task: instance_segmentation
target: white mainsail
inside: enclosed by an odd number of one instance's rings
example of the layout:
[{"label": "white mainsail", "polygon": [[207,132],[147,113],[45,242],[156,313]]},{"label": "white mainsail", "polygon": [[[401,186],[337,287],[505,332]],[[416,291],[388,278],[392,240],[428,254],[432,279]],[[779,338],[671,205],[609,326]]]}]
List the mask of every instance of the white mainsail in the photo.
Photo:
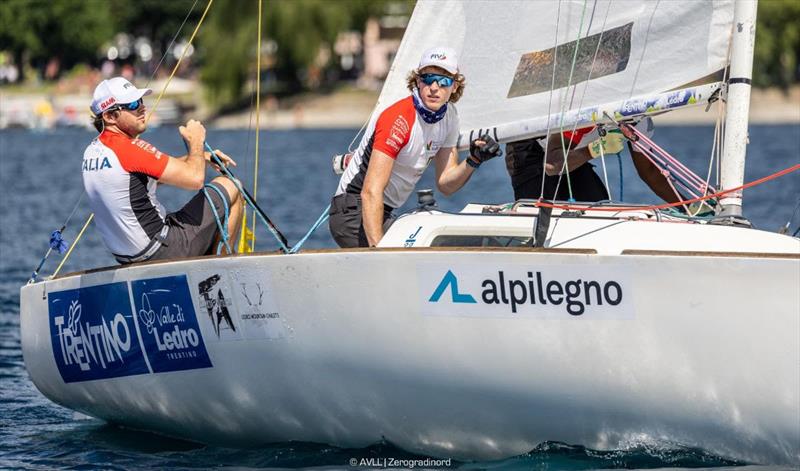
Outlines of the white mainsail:
[{"label": "white mainsail", "polygon": [[698,1],[582,0],[541,1],[521,0],[419,0],[379,99],[378,109],[384,108],[407,93],[405,82],[408,72],[417,66],[421,52],[436,45],[454,47],[459,54],[460,71],[466,76],[467,90],[458,105],[463,145],[471,131],[494,129],[502,141],[542,134],[549,127],[562,124],[568,128],[587,119],[602,119],[602,111],[628,108],[638,112],[653,112],[706,100],[715,88],[693,88],[671,95],[665,93],[717,72],[728,65],[728,52],[733,16],[733,0]]}]

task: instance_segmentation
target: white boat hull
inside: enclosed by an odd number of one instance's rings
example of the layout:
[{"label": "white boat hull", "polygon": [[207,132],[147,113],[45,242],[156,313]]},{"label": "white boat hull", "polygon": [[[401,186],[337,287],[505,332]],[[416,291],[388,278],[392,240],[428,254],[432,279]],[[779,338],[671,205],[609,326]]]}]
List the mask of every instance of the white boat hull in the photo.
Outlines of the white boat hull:
[{"label": "white boat hull", "polygon": [[[461,458],[496,458],[525,453],[546,439],[610,449],[632,439],[667,440],[754,462],[799,463],[800,455],[800,260],[797,256],[635,255],[599,255],[567,250],[384,249],[213,258],[136,266],[66,277],[23,287],[21,299],[22,346],[28,372],[41,393],[61,405],[116,423],[207,443],[241,446],[292,440],[330,443],[341,446],[365,446],[384,438],[409,451]],[[215,330],[220,311],[199,293],[199,284],[217,274],[235,331],[223,320]],[[556,280],[563,289],[580,278],[582,314],[552,287],[549,298],[547,283]],[[122,291],[93,306],[91,287],[114,284]],[[165,301],[161,277],[173,277]],[[84,328],[84,345],[76,345],[74,333]],[[129,326],[131,343],[126,352],[125,328],[114,319]],[[202,338],[191,337],[192,315]],[[96,327],[105,321],[111,336]],[[587,287],[592,280],[602,289]]]}]

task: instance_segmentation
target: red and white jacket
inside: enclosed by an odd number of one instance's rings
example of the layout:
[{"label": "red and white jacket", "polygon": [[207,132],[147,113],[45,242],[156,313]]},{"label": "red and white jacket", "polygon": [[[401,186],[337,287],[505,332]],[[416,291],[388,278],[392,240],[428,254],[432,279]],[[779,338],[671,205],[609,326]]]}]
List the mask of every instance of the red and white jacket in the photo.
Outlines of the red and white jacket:
[{"label": "red and white jacket", "polygon": [[455,106],[451,103],[442,119],[434,124],[427,123],[419,117],[414,106],[412,95],[396,102],[380,113],[372,117],[363,138],[341,177],[336,193],[337,196],[344,193],[361,194],[372,150],[378,150],[395,159],[393,170],[383,196],[385,205],[394,208],[401,206],[407,199],[432,159],[441,148],[456,147],[458,136],[459,120]]},{"label": "red and white jacket", "polygon": [[156,198],[157,180],[162,174],[167,164],[169,156],[157,150],[154,146],[140,139],[132,139],[122,134],[106,130],[90,143],[84,152],[82,170],[84,186],[95,215],[95,223],[108,249],[115,255],[134,256],[142,252],[165,225],[166,211]]}]

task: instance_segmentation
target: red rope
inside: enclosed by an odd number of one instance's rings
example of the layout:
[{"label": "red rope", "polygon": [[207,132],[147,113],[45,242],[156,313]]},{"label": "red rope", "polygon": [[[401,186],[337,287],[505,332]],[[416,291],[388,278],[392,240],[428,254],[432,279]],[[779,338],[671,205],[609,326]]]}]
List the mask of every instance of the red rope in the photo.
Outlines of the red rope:
[{"label": "red rope", "polygon": [[555,204],[539,201],[536,202],[535,207],[541,207],[568,210],[585,210],[615,212],[628,211],[642,211],[663,209],[691,204],[696,202],[715,198],[749,188],[780,177],[797,170],[800,169],[800,163],[793,166],[759,179],[734,188],[721,191],[713,194],[673,203],[667,203],[659,205],[631,207],[620,206],[618,207],[600,207],[565,205]]}]

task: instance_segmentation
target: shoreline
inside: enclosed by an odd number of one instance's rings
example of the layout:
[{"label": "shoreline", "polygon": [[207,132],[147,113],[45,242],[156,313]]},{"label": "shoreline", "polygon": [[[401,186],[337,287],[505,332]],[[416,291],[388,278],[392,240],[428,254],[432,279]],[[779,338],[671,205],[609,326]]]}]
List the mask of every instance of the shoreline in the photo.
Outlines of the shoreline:
[{"label": "shoreline", "polygon": [[[267,98],[262,101],[259,123],[260,129],[346,129],[359,128],[367,122],[379,95],[379,91],[348,88],[343,88],[330,93],[309,93],[281,100]],[[58,125],[89,127],[89,115],[86,97],[77,94],[57,95],[42,93],[10,93],[0,87],[0,129],[8,127],[47,128]],[[752,89],[749,124],[800,124],[800,85],[795,85],[785,92],[778,88]],[[685,108],[655,116],[658,125],[713,125],[716,121],[718,104],[714,104],[707,113],[704,106]],[[256,118],[251,110],[245,110],[203,120],[209,127],[219,129],[251,129],[255,127]],[[199,113],[181,113],[179,103],[186,99],[185,95],[165,98],[160,104],[154,122],[176,123],[183,119],[194,117]]]},{"label": "shoreline", "polygon": [[[359,128],[367,122],[380,92],[352,90],[335,92],[329,95],[319,96],[313,95],[297,99],[292,108],[262,111],[259,120],[261,129],[350,128]],[[800,124],[800,85],[795,85],[785,93],[779,89],[752,89],[749,124]],[[713,125],[716,121],[718,104],[713,104],[707,113],[704,106],[688,107],[659,115],[654,118],[659,125],[673,126],[688,125]],[[210,121],[209,124],[220,129],[238,129],[254,127],[255,118],[251,118],[251,111],[228,114]]]}]

